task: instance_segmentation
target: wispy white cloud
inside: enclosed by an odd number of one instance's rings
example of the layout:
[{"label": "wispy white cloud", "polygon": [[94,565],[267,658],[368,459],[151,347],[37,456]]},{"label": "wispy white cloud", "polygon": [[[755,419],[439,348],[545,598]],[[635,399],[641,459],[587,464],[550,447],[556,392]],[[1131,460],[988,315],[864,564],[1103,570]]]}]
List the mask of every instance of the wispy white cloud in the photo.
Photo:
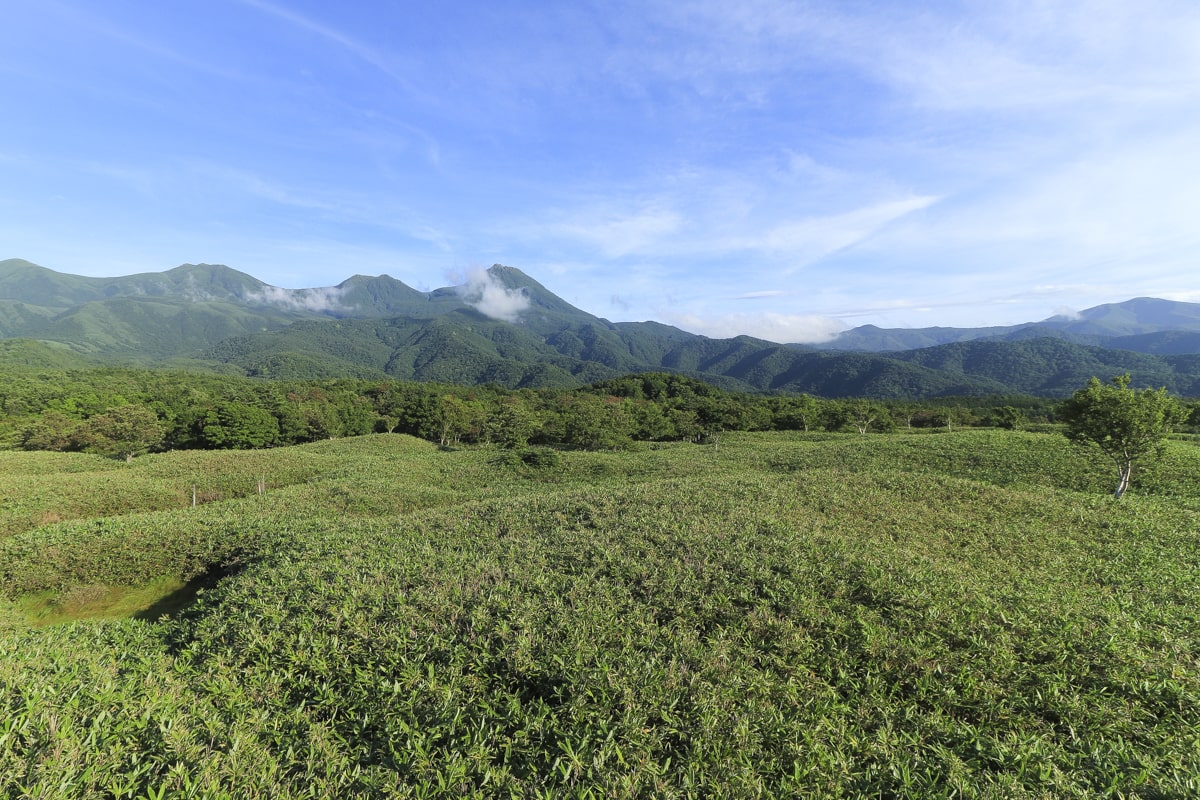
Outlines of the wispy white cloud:
[{"label": "wispy white cloud", "polygon": [[271,286],[267,286],[258,291],[246,292],[242,299],[249,303],[257,305],[274,306],[290,310],[324,313],[346,312],[352,310],[352,306],[348,306],[343,303],[344,291],[335,287],[296,289],[288,289]]},{"label": "wispy white cloud", "polygon": [[[603,259],[614,260],[632,256],[663,259],[700,258],[706,261],[732,257],[750,258],[771,273],[793,272],[830,254],[871,237],[887,225],[932,205],[939,198],[927,195],[895,196],[890,187],[877,187],[883,197],[855,206],[856,197],[872,190],[858,186],[847,196],[833,198],[839,205],[852,204],[852,209],[836,214],[812,213],[807,197],[798,203],[786,196],[791,182],[780,184],[777,177],[752,173],[732,177],[726,184],[719,175],[707,175],[711,181],[706,187],[698,176],[690,176],[677,190],[660,192],[653,202],[630,208],[618,189],[608,200],[591,198],[562,215],[559,221],[511,222],[497,228],[506,234],[543,247],[574,249],[583,247]],[[759,182],[759,197],[748,192],[745,184]]]},{"label": "wispy white cloud", "polygon": [[1049,296],[1045,287],[1057,283],[1059,294],[1075,293],[1085,305],[1088,300],[1178,290],[1192,272],[1191,254],[1200,249],[1200,234],[1189,221],[1200,202],[1200,157],[1191,145],[1200,134],[1200,125],[1186,126],[1168,135],[1144,136],[1136,147],[1108,142],[1080,149],[1072,158],[1043,163],[1037,170],[1015,174],[999,185],[947,199],[924,214],[911,216],[863,245],[854,253],[833,259],[830,268],[868,270],[886,262],[890,269],[883,281],[894,280],[906,295],[927,295],[931,284],[961,288],[962,294],[980,299]]},{"label": "wispy white cloud", "polygon": [[522,312],[529,308],[531,301],[523,289],[509,289],[492,274],[486,270],[478,269],[470,272],[466,277],[465,282],[456,288],[463,300],[481,313],[492,318],[512,323],[517,322]]},{"label": "wispy white cloud", "polygon": [[[782,0],[751,0],[734,4],[713,0],[692,3],[652,3],[654,20],[681,36],[675,48],[655,48],[639,66],[678,80],[711,81],[717,74],[754,76],[768,92],[780,90],[770,80],[840,64],[882,83],[920,105],[940,109],[1007,109],[1109,99],[1150,99],[1192,91],[1200,77],[1200,55],[1194,45],[1200,28],[1200,11],[1194,3],[1177,0],[1098,0],[1092,3],[1051,2],[1031,4],[1022,0],[1000,0],[985,5],[851,4],[829,0],[798,4]],[[701,50],[710,50],[716,57],[698,58]]]},{"label": "wispy white cloud", "polygon": [[1081,319],[1081,313],[1077,310],[1066,306],[1062,306],[1055,309],[1053,316],[1056,317],[1069,320],[1076,320]]},{"label": "wispy white cloud", "polygon": [[610,259],[661,249],[663,242],[671,238],[681,230],[684,220],[679,212],[662,206],[650,206],[628,211],[613,210],[607,212],[594,205],[576,213],[569,219],[539,227],[547,236],[575,241],[594,249]]},{"label": "wispy white cloud", "polygon": [[[246,215],[248,208],[273,218],[296,219],[307,216],[311,223],[325,227],[366,226],[401,234],[406,238],[427,243],[443,251],[451,250],[450,235],[437,227],[421,212],[388,198],[381,199],[365,191],[320,183],[298,184],[273,175],[209,160],[192,158],[166,160],[155,164],[116,162],[72,162],[74,167],[103,177],[140,194],[153,198],[160,204],[190,202],[208,205],[208,197],[218,196],[224,199],[224,214]],[[189,187],[189,191],[180,194],[179,186]],[[348,252],[356,245],[345,243]]]},{"label": "wispy white cloud", "polygon": [[359,190],[351,190],[338,186],[296,186],[253,171],[208,162],[192,162],[183,167],[202,180],[217,181],[235,191],[239,197],[249,197],[277,206],[316,212],[327,225],[365,225],[401,233],[406,237],[428,243],[444,251],[450,250],[451,236],[428,220],[424,213],[389,198],[379,198]]},{"label": "wispy white cloud", "polygon": [[193,181],[207,181],[221,185],[233,191],[238,198],[251,197],[277,205],[326,212],[338,212],[345,206],[331,200],[329,196],[292,186],[259,173],[229,165],[194,159],[178,166],[180,170],[191,173]]},{"label": "wispy white cloud", "polygon": [[747,335],[779,343],[817,343],[831,340],[848,327],[841,320],[817,315],[800,315],[777,313],[743,314],[728,314],[717,316],[707,316],[691,313],[674,313],[669,311],[662,314],[665,321],[682,329],[714,338],[729,338],[740,335]]},{"label": "wispy white cloud", "polygon": [[931,196],[918,196],[883,202],[837,215],[796,220],[779,224],[758,234],[747,237],[742,243],[743,249],[758,250],[783,256],[794,264],[787,272],[792,272],[836,251],[864,241],[885,226],[911,213],[928,207],[938,199]]},{"label": "wispy white cloud", "polygon": [[396,67],[391,57],[357,38],[340,30],[336,27],[319,21],[311,16],[305,15],[264,0],[239,0],[245,5],[271,15],[301,29],[305,30],[335,44],[350,54],[375,68],[398,84],[407,88],[412,88],[410,81]]},{"label": "wispy white cloud", "polygon": [[104,13],[96,6],[51,0],[44,0],[43,5],[54,10],[56,25],[69,25],[86,31],[89,37],[118,43],[125,51],[131,50],[150,57],[158,64],[181,66],[191,71],[223,79],[244,82],[254,79],[251,74],[231,68],[229,64],[219,59],[197,57],[189,53],[187,46],[178,46],[160,37],[146,35],[130,25],[123,25],[114,20],[114,15]]},{"label": "wispy white cloud", "polygon": [[755,300],[785,296],[790,293],[782,290],[765,290],[759,291],[747,292],[736,296],[732,299],[739,300]]},{"label": "wispy white cloud", "polygon": [[[890,323],[967,324],[1020,321],[1136,295],[1191,296],[1200,236],[1193,219],[1200,197],[1200,7],[1190,0],[1121,0],[918,4],[772,0],[630,0],[528,9],[469,4],[415,15],[400,6],[298,6],[277,0],[241,0],[216,10],[174,3],[145,13],[69,0],[13,7],[0,73],[38,79],[0,82],[0,101],[17,111],[0,132],[0,183],[13,188],[0,225],[16,256],[61,252],[71,260],[155,269],[185,261],[218,261],[301,285],[386,269],[416,284],[454,264],[500,261],[556,277],[563,296],[579,307],[640,319],[682,315],[760,327],[761,315],[729,316],[730,306],[780,316],[779,330],[822,330],[809,317]],[[480,288],[478,302],[507,316],[513,298]]]},{"label": "wispy white cloud", "polygon": [[1013,1],[980,6],[947,30],[944,19],[928,19],[929,25],[905,27],[899,36],[878,37],[884,57],[860,62],[861,68],[872,69],[894,85],[908,90],[919,103],[954,109],[1047,107],[1061,113],[1063,105],[1156,102],[1194,92],[1200,77],[1200,63],[1194,43],[1200,30],[1200,10],[1192,3],[1164,2],[1132,3],[1125,0],[1105,0],[1090,4],[1048,3],[1033,6]]}]

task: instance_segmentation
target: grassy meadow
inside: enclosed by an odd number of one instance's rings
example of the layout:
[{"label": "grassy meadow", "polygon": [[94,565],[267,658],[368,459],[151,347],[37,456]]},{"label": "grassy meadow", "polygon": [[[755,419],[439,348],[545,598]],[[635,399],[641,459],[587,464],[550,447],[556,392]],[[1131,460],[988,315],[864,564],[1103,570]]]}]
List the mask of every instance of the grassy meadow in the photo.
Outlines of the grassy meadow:
[{"label": "grassy meadow", "polygon": [[922,434],[726,434],[714,445],[671,444],[624,452],[570,452],[522,461],[493,448],[446,450],[404,435],[376,435],[256,452],[169,452],[122,462],[77,454],[0,452],[0,796],[39,798],[312,798],[399,797],[594,798],[1200,798],[1200,446],[1178,440],[1121,502],[1110,499],[1116,473],[1052,434],[965,430]]}]

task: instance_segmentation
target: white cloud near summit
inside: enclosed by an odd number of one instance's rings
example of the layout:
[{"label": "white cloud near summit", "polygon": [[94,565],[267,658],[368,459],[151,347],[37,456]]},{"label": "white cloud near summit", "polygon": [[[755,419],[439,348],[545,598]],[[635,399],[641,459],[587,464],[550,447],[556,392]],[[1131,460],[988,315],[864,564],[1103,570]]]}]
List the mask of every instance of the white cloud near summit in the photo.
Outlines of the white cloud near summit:
[{"label": "white cloud near summit", "polygon": [[465,283],[455,288],[465,302],[488,317],[512,323],[518,321],[520,314],[530,306],[530,299],[524,290],[514,290],[505,286],[488,271],[480,269],[471,271],[467,276]]},{"label": "white cloud near summit", "polygon": [[343,290],[335,287],[300,289],[289,289],[266,285],[261,291],[249,292],[242,298],[248,303],[281,307],[290,310],[326,313],[349,310],[342,302]]}]

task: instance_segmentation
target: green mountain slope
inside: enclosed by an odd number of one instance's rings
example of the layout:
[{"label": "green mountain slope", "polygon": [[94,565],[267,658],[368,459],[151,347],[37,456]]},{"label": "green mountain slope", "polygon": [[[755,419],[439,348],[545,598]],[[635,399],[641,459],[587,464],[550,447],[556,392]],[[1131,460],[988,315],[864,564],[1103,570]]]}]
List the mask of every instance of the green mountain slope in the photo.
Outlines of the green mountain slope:
[{"label": "green mountain slope", "polygon": [[1129,372],[1135,384],[1145,386],[1165,386],[1173,391],[1188,393],[1196,377],[1189,362],[1124,350],[1078,345],[1056,338],[1040,338],[1021,342],[977,341],[965,342],[891,354],[895,359],[937,370],[995,382],[1015,392],[1044,396],[1065,395],[1084,384],[1092,376],[1109,377]]},{"label": "green mountain slope", "polygon": [[911,350],[944,344],[990,337],[1001,337],[1014,334],[1026,326],[1006,326],[982,328],[966,328],[934,327],[914,329],[891,329],[870,325],[864,325],[843,332],[835,338],[820,345],[823,349],[843,351],[881,352]]},{"label": "green mountain slope", "polygon": [[1110,339],[1171,331],[1200,332],[1200,303],[1190,303],[1150,298],[1136,298],[1122,303],[1106,304],[1089,309],[1070,317],[1058,316],[1036,323],[1026,323],[1010,326],[975,328],[956,328],[934,327],[915,329],[885,329],[871,325],[861,326],[844,332],[833,340],[822,344],[824,349],[880,352],[917,349],[952,343],[987,339],[1020,340],[1053,336],[1077,343],[1104,346],[1118,346]]},{"label": "green mountain slope", "polygon": [[146,273],[117,277],[87,277],[59,273],[20,259],[0,260],[0,298],[49,308],[66,309],[89,302],[118,297],[161,297],[197,301],[223,300],[242,301],[268,288],[266,284],[246,274],[221,265],[184,265],[159,273]]},{"label": "green mountain slope", "polygon": [[91,365],[86,358],[80,356],[61,344],[22,339],[0,339],[0,372],[5,374],[53,370],[82,369]]},{"label": "green mountain slope", "polygon": [[1022,341],[971,341],[896,353],[808,352],[747,337],[723,340],[684,335],[663,326],[614,326],[602,320],[575,321],[544,335],[529,326],[492,320],[467,308],[432,319],[348,320],[337,323],[302,322],[279,331],[224,342],[203,354],[207,358],[233,364],[253,375],[305,377],[311,374],[297,371],[320,365],[320,376],[382,374],[404,379],[498,384],[510,387],[580,384],[631,372],[670,371],[715,382],[735,390],[802,392],[828,397],[926,398],[940,396],[1021,393],[1043,396],[1065,396],[1094,376],[1108,377],[1130,371],[1137,385],[1166,386],[1177,393],[1192,394],[1200,385],[1200,358],[1155,355],[1082,345],[1047,337]]},{"label": "green mountain slope", "polygon": [[148,362],[177,355],[189,354],[233,336],[280,328],[290,324],[298,318],[297,313],[272,310],[253,310],[232,303],[219,301],[199,302],[161,298],[120,297],[109,300],[84,303],[38,325],[31,325],[24,335],[39,339],[63,343],[80,353],[88,353],[103,359]]},{"label": "green mountain slope", "polygon": [[1077,319],[1061,321],[1049,320],[1045,322],[1076,334],[1110,336],[1126,336],[1159,332],[1166,330],[1200,331],[1200,304],[1142,297],[1119,303],[1102,305],[1080,312]]},{"label": "green mountain slope", "polygon": [[10,337],[23,335],[45,324],[54,317],[57,313],[54,309],[30,305],[20,301],[0,300],[0,337]]},{"label": "green mountain slope", "polygon": [[670,371],[715,382],[737,390],[803,392],[829,397],[858,396],[897,398],[998,394],[1016,392],[1047,396],[1066,395],[1092,377],[1132,372],[1138,385],[1163,385],[1187,393],[1200,377],[1195,365],[1156,356],[1077,345],[1050,337],[1024,342],[968,342],[891,354],[804,352],[747,337],[721,341],[699,337],[680,339],[658,330],[580,323],[544,336],[527,327],[491,320],[467,308],[432,319],[360,320],[298,323],[280,331],[228,340],[204,353],[205,358],[237,365],[248,374],[275,377],[311,377],[387,375],[404,379],[469,383],[495,383],[509,387],[574,385],[641,371]]},{"label": "green mountain slope", "polygon": [[344,316],[412,316],[425,317],[436,316],[462,304],[457,298],[449,297],[435,299],[426,293],[420,292],[387,275],[373,276],[355,275],[336,286],[339,311],[332,312]]},{"label": "green mountain slope", "polygon": [[1111,348],[1129,350],[1137,352],[1165,355],[1193,354],[1200,353],[1200,332],[1176,331],[1159,332],[1108,338],[1105,344]]},{"label": "green mountain slope", "polygon": [[[1131,372],[1137,385],[1161,385],[1181,394],[1200,394],[1200,367],[1189,354],[1200,352],[1200,305],[1145,298],[1090,309],[1074,317],[1006,327],[972,329],[940,328],[900,331],[865,326],[846,333],[826,349],[779,344],[747,336],[715,340],[654,322],[609,322],[572,306],[520,270],[500,265],[468,277],[465,284],[422,293],[389,276],[356,275],[333,287],[294,290],[275,287],[223,265],[186,264],[164,272],[109,278],[72,277],[17,259],[0,262],[0,338],[33,340],[13,357],[34,364],[70,357],[92,363],[164,364],[278,378],[391,377],[412,380],[528,387],[582,385],[634,372],[669,371],[739,391],[805,392],[827,397],[917,398],[1008,393],[1061,396],[1092,378]],[[871,342],[883,353],[860,350]]]}]

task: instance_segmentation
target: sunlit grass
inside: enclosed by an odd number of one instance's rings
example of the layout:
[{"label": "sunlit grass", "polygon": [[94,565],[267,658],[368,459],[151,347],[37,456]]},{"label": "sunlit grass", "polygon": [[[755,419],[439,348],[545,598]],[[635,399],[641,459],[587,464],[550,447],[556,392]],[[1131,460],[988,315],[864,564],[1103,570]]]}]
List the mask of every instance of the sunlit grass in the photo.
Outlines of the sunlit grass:
[{"label": "sunlit grass", "polygon": [[[1104,465],[1090,462],[1058,436],[968,431],[926,436],[724,435],[719,446],[674,445],[625,453],[563,453],[549,472],[482,450],[442,451],[402,437],[368,437],[264,454],[244,463],[246,476],[297,458],[305,479],[191,508],[130,507],[117,517],[64,519],[0,541],[0,589],[13,598],[0,614],[0,795],[58,797],[599,797],[1178,798],[1200,796],[1200,465],[1194,445],[1177,442],[1131,496],[1113,502]],[[221,470],[216,452],[121,472],[132,480]],[[94,479],[80,471],[81,494]]]},{"label": "sunlit grass", "polygon": [[23,597],[14,605],[19,614],[30,624],[37,626],[60,624],[82,620],[95,620],[142,617],[153,608],[168,616],[191,604],[195,599],[197,589],[190,589],[192,585],[172,576],[165,576],[139,586],[113,586],[97,585],[79,586],[62,593],[46,592]]}]

